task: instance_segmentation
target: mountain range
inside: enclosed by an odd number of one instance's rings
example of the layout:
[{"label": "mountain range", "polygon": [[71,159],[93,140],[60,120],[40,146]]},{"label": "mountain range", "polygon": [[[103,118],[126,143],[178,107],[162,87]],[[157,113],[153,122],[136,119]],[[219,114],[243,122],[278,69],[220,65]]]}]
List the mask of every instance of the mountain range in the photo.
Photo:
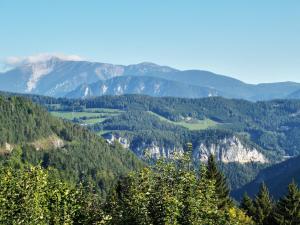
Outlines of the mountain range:
[{"label": "mountain range", "polygon": [[30,62],[25,62],[16,66],[8,71],[0,73],[0,90],[21,93],[39,94],[56,97],[82,98],[105,95],[138,94],[143,94],[153,96],[166,96],[195,98],[213,96],[221,96],[229,98],[234,98],[245,99],[253,101],[283,98],[299,98],[300,84],[293,82],[267,83],[254,85],[246,83],[228,76],[221,75],[206,71],[200,70],[179,70],[166,66],[162,66],[146,62],[127,66],[85,61],[72,61],[53,56],[53,57],[38,61]]}]

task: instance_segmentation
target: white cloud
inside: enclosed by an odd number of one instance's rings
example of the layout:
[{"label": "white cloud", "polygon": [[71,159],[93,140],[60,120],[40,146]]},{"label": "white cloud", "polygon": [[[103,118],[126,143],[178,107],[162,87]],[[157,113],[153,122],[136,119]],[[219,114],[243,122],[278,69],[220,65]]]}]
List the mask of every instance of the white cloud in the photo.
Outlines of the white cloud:
[{"label": "white cloud", "polygon": [[84,59],[77,55],[68,55],[61,53],[42,53],[40,54],[29,56],[24,57],[12,56],[8,57],[3,60],[3,63],[4,65],[13,67],[29,63],[37,63],[46,61],[51,59],[52,58],[56,58],[67,61],[80,61]]}]

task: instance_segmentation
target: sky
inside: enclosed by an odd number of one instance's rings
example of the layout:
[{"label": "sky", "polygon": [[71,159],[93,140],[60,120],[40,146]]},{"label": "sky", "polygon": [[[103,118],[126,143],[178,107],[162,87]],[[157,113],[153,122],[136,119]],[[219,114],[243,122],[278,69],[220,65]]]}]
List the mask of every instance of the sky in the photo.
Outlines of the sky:
[{"label": "sky", "polygon": [[300,82],[300,0],[294,0],[25,0],[0,0],[0,59],[2,63],[9,57],[22,57],[53,53],[76,56],[93,61],[127,65],[143,62],[152,62],[180,69],[200,69],[230,76],[251,83],[290,81]]}]

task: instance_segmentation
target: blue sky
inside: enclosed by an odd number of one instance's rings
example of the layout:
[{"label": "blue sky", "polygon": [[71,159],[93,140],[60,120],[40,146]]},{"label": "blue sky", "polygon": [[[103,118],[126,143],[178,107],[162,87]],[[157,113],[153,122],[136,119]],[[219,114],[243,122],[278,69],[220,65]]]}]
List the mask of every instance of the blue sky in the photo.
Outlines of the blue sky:
[{"label": "blue sky", "polygon": [[145,61],[149,61],[182,69],[203,69],[231,76],[250,83],[282,81],[290,80],[300,82],[300,0],[164,0],[75,0],[0,0],[0,55],[1,61],[9,56],[25,56],[43,53],[51,53],[76,54],[88,60],[121,64],[133,64]]}]

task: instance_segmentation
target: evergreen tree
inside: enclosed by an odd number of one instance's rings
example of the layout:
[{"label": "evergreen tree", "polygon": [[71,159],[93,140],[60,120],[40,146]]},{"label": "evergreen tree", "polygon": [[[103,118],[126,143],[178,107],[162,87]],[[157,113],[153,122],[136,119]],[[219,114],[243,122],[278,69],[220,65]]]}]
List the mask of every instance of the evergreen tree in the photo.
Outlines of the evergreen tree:
[{"label": "evergreen tree", "polygon": [[258,194],[256,196],[254,201],[255,213],[253,217],[254,221],[259,225],[265,225],[272,224],[268,221],[270,220],[270,215],[272,211],[273,207],[273,203],[268,190],[267,186],[263,183],[262,183],[259,190]]},{"label": "evergreen tree", "polygon": [[116,225],[122,224],[141,225],[155,224],[156,225],[197,225],[201,224],[214,225],[253,225],[253,220],[236,207],[225,207],[222,209],[218,208],[219,199],[216,192],[215,180],[206,178],[207,166],[201,166],[200,177],[195,170],[189,170],[187,166],[182,167],[179,162],[159,160],[152,169],[146,168],[139,172],[132,173],[125,179],[119,183],[108,199],[105,209],[106,213],[111,219],[109,224]]},{"label": "evergreen tree", "polygon": [[225,177],[222,172],[218,169],[217,163],[214,155],[211,154],[208,159],[207,168],[207,173],[206,178],[215,180],[216,193],[217,193],[219,200],[219,205],[218,203],[219,208],[224,208],[225,206],[232,205],[232,202],[229,195],[230,193],[230,191]]},{"label": "evergreen tree", "polygon": [[255,209],[252,199],[247,195],[249,194],[245,193],[242,200],[240,204],[240,209],[241,209],[249,216],[253,217],[255,213]]},{"label": "evergreen tree", "polygon": [[282,225],[296,225],[300,224],[300,192],[295,182],[292,182],[288,187],[288,192],[285,196],[280,199],[276,206],[275,212],[273,214],[273,219],[275,224]]}]

